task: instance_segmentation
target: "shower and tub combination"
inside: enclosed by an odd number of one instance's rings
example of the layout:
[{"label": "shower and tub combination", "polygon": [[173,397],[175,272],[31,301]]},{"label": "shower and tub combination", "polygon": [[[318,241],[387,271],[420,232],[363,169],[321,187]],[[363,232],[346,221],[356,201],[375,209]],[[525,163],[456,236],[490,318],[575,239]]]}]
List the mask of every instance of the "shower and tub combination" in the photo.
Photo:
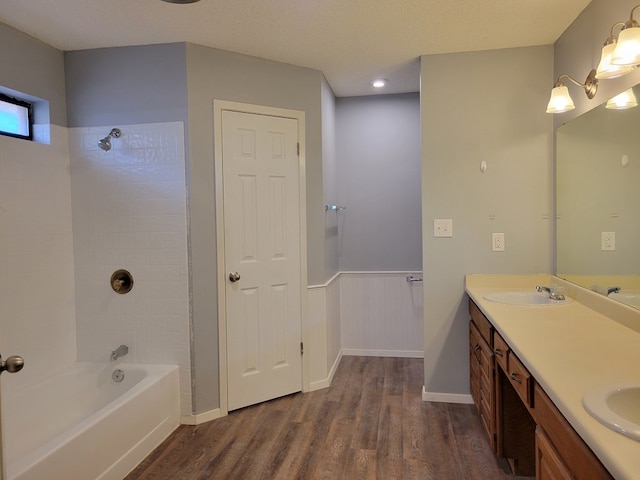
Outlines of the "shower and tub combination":
[{"label": "shower and tub combination", "polygon": [[[4,445],[4,461],[8,480],[39,480],[80,479],[121,480],[180,424],[180,389],[178,367],[173,365],[145,365],[120,363],[129,353],[129,346],[122,344],[110,352],[109,361],[102,363],[78,362],[52,372],[45,377],[24,384],[16,383],[7,391],[3,391],[3,430],[8,433]],[[127,294],[133,286],[133,278],[127,270],[119,269],[111,277],[110,286],[117,294]],[[18,373],[26,364],[21,356],[14,355],[4,360],[0,357],[0,372]]]}]

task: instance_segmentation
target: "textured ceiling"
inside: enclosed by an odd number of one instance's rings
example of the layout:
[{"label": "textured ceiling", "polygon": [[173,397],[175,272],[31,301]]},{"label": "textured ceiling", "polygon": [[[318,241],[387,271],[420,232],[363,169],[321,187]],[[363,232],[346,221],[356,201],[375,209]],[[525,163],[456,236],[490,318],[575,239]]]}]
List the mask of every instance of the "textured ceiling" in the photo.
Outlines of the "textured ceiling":
[{"label": "textured ceiling", "polygon": [[376,76],[390,79],[386,94],[419,90],[419,55],[435,54],[552,44],[588,4],[589,0],[228,0],[202,0],[198,3],[182,5],[165,3],[159,0],[0,0],[0,20],[61,50],[71,50],[184,41],[320,70],[324,73],[337,96],[353,96],[375,93],[369,83]]}]

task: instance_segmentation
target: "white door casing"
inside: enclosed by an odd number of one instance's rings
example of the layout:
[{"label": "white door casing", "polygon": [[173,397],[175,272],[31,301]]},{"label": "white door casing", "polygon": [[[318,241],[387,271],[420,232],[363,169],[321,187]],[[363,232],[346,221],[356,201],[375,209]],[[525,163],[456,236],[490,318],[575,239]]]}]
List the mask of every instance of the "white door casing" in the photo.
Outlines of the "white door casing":
[{"label": "white door casing", "polygon": [[[303,390],[301,347],[304,305],[303,285],[306,289],[306,251],[304,237],[304,162],[298,151],[304,126],[304,118],[300,112],[215,101],[214,105],[216,124],[216,159],[219,296],[221,403],[221,413]],[[238,281],[231,281],[229,275],[238,272]]]}]

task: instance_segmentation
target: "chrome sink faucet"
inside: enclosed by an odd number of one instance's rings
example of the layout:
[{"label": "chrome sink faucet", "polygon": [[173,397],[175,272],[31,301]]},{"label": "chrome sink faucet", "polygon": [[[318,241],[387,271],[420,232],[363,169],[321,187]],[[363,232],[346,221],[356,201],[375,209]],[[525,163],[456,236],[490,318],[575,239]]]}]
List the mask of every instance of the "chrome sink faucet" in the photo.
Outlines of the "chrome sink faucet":
[{"label": "chrome sink faucet", "polygon": [[111,352],[111,356],[110,357],[111,361],[114,361],[123,356],[127,355],[129,348],[125,345],[120,345],[117,349]]},{"label": "chrome sink faucet", "polygon": [[552,288],[547,287],[538,285],[537,287],[536,285],[536,291],[539,292],[546,292],[551,300],[561,301],[565,301],[565,296],[562,294],[556,294],[552,289]]},{"label": "chrome sink faucet", "polygon": [[616,293],[620,292],[621,288],[619,287],[611,287],[607,289],[606,297],[607,296],[608,296],[612,293]]}]

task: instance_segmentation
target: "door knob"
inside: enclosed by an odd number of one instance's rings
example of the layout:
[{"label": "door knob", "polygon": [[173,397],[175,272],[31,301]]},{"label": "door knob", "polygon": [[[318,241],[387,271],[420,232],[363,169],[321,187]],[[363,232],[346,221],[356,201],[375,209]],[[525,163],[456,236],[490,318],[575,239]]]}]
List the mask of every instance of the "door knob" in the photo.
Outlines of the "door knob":
[{"label": "door knob", "polygon": [[230,282],[234,283],[238,281],[241,277],[239,273],[237,272],[232,272],[230,273],[229,274],[229,278]]},{"label": "door knob", "polygon": [[0,373],[7,371],[10,373],[15,373],[19,371],[23,368],[24,364],[24,359],[19,356],[15,355],[9,357],[3,361],[0,355]]}]

